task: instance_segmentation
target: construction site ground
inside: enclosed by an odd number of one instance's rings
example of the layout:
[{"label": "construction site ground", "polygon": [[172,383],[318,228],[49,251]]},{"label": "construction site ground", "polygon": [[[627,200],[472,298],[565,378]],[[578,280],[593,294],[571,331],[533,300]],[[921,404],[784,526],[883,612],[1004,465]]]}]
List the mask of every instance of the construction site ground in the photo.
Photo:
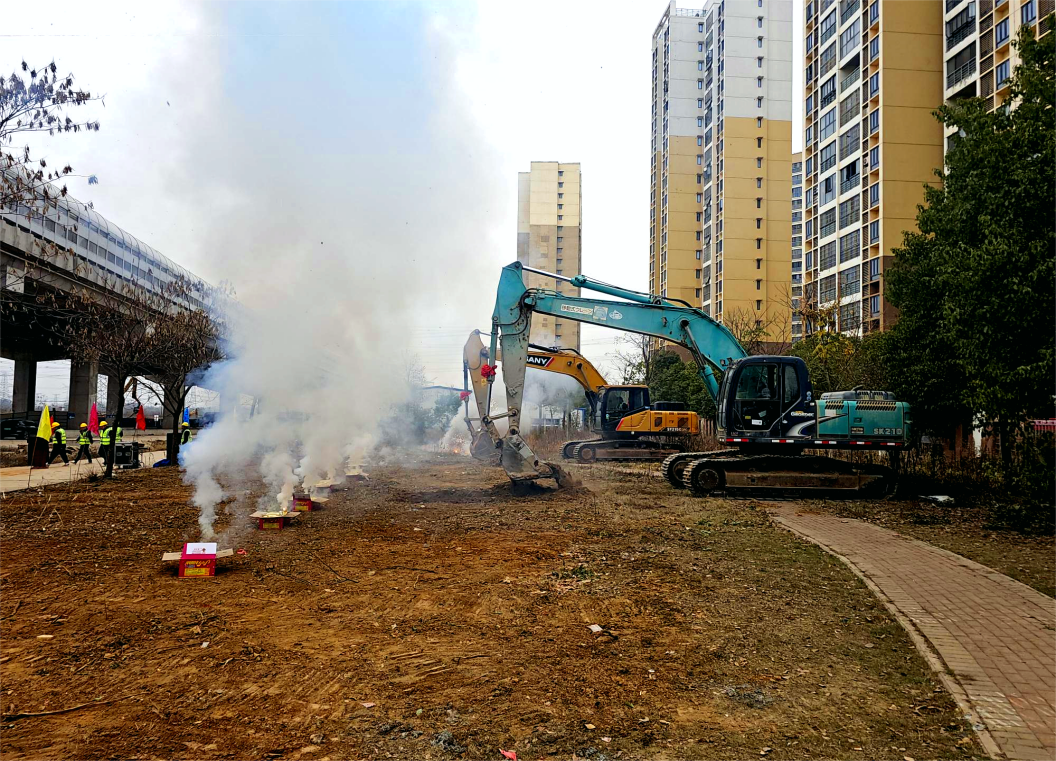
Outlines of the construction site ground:
[{"label": "construction site ground", "polygon": [[353,484],[281,532],[261,532],[245,520],[256,495],[241,498],[219,521],[226,545],[246,552],[219,562],[216,579],[179,579],[160,556],[200,537],[190,491],[175,468],[120,473],[114,481],[87,480],[6,494],[2,502],[0,585],[3,758],[494,758],[509,750],[521,758],[840,758],[885,759],[978,758],[984,755],[974,733],[901,627],[863,583],[836,559],[773,523],[763,506],[750,500],[693,499],[655,478],[596,468],[578,470],[583,489],[515,491],[502,471],[453,454],[416,454],[395,465],[371,467],[369,482]]}]

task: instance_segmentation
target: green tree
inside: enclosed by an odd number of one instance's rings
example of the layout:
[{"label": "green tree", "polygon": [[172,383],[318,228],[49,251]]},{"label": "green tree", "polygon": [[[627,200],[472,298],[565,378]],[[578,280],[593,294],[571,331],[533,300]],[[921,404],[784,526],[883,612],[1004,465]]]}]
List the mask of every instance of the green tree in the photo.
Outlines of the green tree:
[{"label": "green tree", "polygon": [[1023,63],[1014,70],[1007,103],[989,114],[983,101],[974,98],[942,106],[936,114],[943,125],[956,130],[937,184],[925,188],[925,202],[918,207],[917,232],[907,232],[888,275],[888,297],[901,313],[892,333],[887,360],[896,392],[916,405],[915,418],[922,429],[942,433],[975,415],[1001,432],[1002,451],[1008,466],[1014,431],[1030,418],[1053,416],[1053,364],[1056,354],[1053,329],[1056,240],[1053,227],[1056,126],[1053,34],[1036,40],[1031,27],[1024,27],[1015,43]]},{"label": "green tree", "polygon": [[650,360],[649,380],[650,397],[654,401],[670,401],[684,403],[687,408],[696,412],[704,419],[713,419],[716,411],[714,402],[695,364],[685,363],[677,353],[664,351],[656,353]]},{"label": "green tree", "polygon": [[890,340],[888,333],[871,333],[864,337],[850,336],[837,332],[822,331],[810,335],[793,345],[789,351],[788,355],[801,357],[806,363],[815,396],[832,391],[848,390],[859,387],[875,390],[883,390],[889,388],[889,376],[886,363]]}]

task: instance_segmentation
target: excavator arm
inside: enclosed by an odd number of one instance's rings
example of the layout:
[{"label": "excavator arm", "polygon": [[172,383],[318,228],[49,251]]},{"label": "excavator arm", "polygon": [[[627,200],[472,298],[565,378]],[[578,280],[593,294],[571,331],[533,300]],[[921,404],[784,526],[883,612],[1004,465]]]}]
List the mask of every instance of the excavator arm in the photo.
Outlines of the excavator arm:
[{"label": "excavator arm", "polygon": [[[502,440],[502,465],[514,480],[556,476],[554,466],[539,461],[521,436],[520,421],[532,313],[537,312],[557,317],[655,337],[686,347],[690,352],[711,395],[717,398],[722,373],[728,364],[747,355],[730,331],[696,308],[665,299],[608,285],[581,275],[571,278],[539,272],[546,276],[568,281],[574,286],[626,299],[617,301],[566,296],[553,291],[526,288],[523,271],[538,272],[515,262],[502,269],[493,316],[490,356],[497,356],[501,348],[507,399],[507,413],[489,418],[485,411],[481,417],[486,423],[501,417],[509,418],[509,432]],[[489,380],[486,409],[490,409],[491,377]]]},{"label": "excavator arm", "polygon": [[[528,367],[573,378],[582,387],[593,417],[596,413],[600,392],[608,385],[604,377],[590,361],[574,350],[568,349],[551,348],[529,344],[529,351],[523,360]],[[483,423],[479,429],[474,427],[473,420],[484,421],[488,416],[488,381],[481,371],[492,355],[481,338],[489,335],[475,329],[470,335],[464,347],[464,379],[467,391],[472,386],[472,395],[479,417],[469,418],[467,399],[466,423],[474,443],[473,454],[484,457],[491,448],[481,434],[487,429],[494,441],[500,440],[497,432],[487,428]],[[502,360],[502,354],[500,349],[496,360],[492,365]]]}]

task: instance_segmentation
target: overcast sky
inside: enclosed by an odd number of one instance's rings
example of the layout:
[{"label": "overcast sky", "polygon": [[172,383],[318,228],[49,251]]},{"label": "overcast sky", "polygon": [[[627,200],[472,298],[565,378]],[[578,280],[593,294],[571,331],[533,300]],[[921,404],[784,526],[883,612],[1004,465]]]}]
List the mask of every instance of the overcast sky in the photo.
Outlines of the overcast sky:
[{"label": "overcast sky", "polygon": [[[347,283],[348,298],[391,296],[393,318],[406,324],[407,348],[419,355],[436,383],[461,386],[461,347],[470,329],[488,327],[499,267],[516,259],[516,175],[534,160],[580,161],[583,173],[583,266],[586,274],[641,290],[647,286],[651,34],[667,3],[647,2],[418,3],[389,2],[164,4],[49,3],[46,15],[22,3],[4,14],[1,68],[57,62],[61,73],[72,71],[81,85],[107,97],[92,113],[102,121],[102,132],[40,141],[37,151],[99,178],[98,186],[72,181],[70,191],[114,222],[210,282],[230,281],[245,304],[260,305],[313,297],[284,287],[284,267],[312,267],[311,245],[391,264],[395,277]],[[612,332],[587,326],[583,332],[583,352],[606,370]],[[66,393],[62,370],[43,373],[40,391]],[[796,63],[795,92],[802,87],[802,68]],[[796,0],[797,30],[802,21],[801,1]],[[802,130],[792,130],[797,150]]]}]

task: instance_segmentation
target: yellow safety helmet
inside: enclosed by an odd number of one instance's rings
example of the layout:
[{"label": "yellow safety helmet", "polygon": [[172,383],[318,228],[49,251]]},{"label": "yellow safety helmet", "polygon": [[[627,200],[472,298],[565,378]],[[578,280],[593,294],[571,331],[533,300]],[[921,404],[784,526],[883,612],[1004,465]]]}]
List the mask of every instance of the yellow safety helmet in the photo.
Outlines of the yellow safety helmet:
[{"label": "yellow safety helmet", "polygon": [[58,428],[61,425],[57,422],[52,422],[51,425],[52,429]]},{"label": "yellow safety helmet", "polygon": [[83,429],[88,427],[87,423],[81,423],[79,427]]},{"label": "yellow safety helmet", "polygon": [[108,425],[107,421],[103,420],[104,421],[100,421],[99,426],[102,427],[107,427]]},{"label": "yellow safety helmet", "polygon": [[184,422],[180,425],[183,427],[189,427],[189,423],[188,422]]}]

